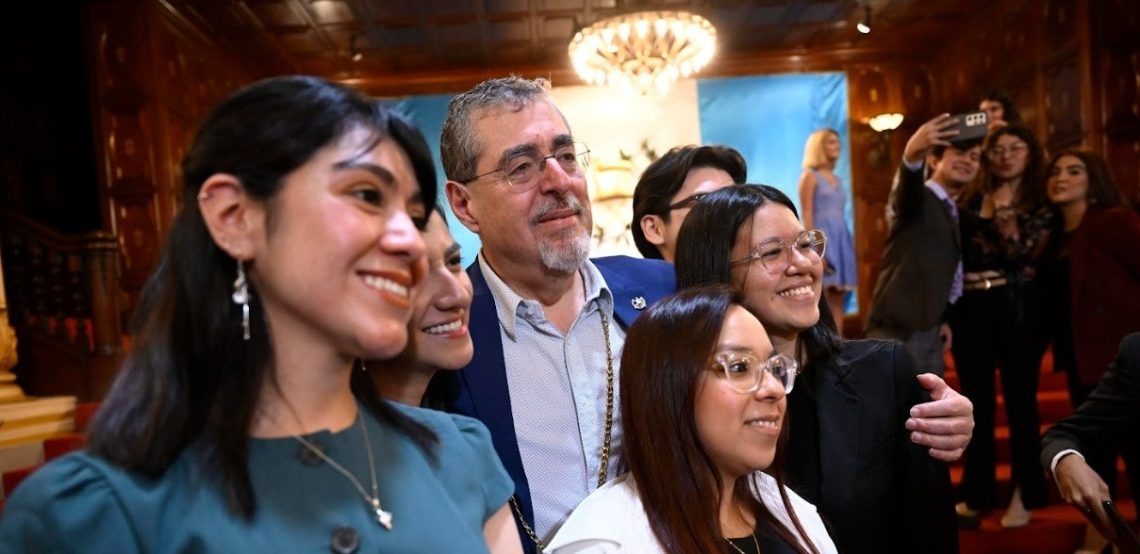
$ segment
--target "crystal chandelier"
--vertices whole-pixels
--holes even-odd
[[[582,79],[591,84],[606,84],[628,91],[635,91],[645,94],[654,89],[664,95],[675,80],[694,74],[706,65],[715,54],[716,28],[703,17],[685,11],[643,11],[604,19],[576,33],[569,44],[569,54],[575,70]]]

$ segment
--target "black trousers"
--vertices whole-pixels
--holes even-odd
[[[1044,473],[1039,460],[1041,433],[1037,397],[1040,363],[1046,344],[1045,336],[1031,313],[1033,303],[1022,303],[1024,289],[1015,291],[1014,284],[985,290],[968,291],[951,307],[949,319],[953,334],[952,352],[963,393],[973,402],[975,425],[971,442],[965,454],[964,474],[961,488],[962,498],[971,509],[984,510],[995,506],[996,488],[996,458],[995,429],[996,397],[995,372],[999,372],[1010,434],[1012,485],[1020,488],[1022,502],[1028,510],[1046,505],[1049,500]]]

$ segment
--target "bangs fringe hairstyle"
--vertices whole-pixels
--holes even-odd
[[[91,426],[89,448],[93,453],[125,469],[157,478],[189,449],[207,474],[216,478],[233,511],[249,519],[257,509],[248,469],[249,428],[263,382],[275,382],[272,340],[254,283],[250,282],[250,341],[242,340],[240,307],[231,302],[237,262],[214,243],[199,210],[197,196],[202,183],[217,172],[236,176],[247,195],[270,207],[286,176],[311,159],[313,154],[360,127],[373,131],[372,139],[359,147],[365,152],[384,140],[393,140],[409,157],[429,215],[436,195],[436,175],[425,139],[411,123],[376,100],[369,99],[345,87],[318,78],[295,76],[263,80],[241,89],[219,104],[203,122],[183,163],[184,189],[181,209],[175,217],[158,264],[142,290],[132,323],[134,348],[125,361]],[[433,456],[438,437],[427,428],[380,402],[366,373],[352,371],[351,391],[377,418],[409,436]]]
[[[761,207],[773,202],[787,208],[799,219],[798,213],[792,201],[782,192],[770,186],[749,184],[725,187],[708,195],[690,211],[679,233],[675,266],[678,289],[714,284],[730,285],[739,289],[740,285],[733,282],[731,271],[731,252],[740,229],[744,225],[751,227],[756,211]],[[797,363],[807,370],[808,363],[823,362],[839,353],[840,341],[826,297],[821,294],[818,305],[820,317],[816,324],[799,334],[796,350]]]
[[[643,500],[644,509],[657,540],[666,552],[731,552],[720,532],[719,516],[722,482],[712,460],[701,444],[695,420],[696,395],[703,376],[709,372],[728,309],[740,304],[739,295],[727,286],[719,285],[682,290],[656,303],[630,326],[621,358],[620,405],[623,428],[622,458]],[[751,473],[736,480],[734,491],[736,501],[755,517],[756,522],[773,521],[778,532],[801,553],[799,541],[777,521],[754,495]],[[778,441],[776,456],[768,471],[780,485],[781,498],[801,538],[816,551],[795,514],[784,489],[783,452],[788,426],[785,422]]]
[[[657,246],[648,241],[641,226],[641,220],[647,215],[656,215],[668,223],[671,217],[669,207],[672,197],[680,191],[690,171],[699,168],[710,168],[722,170],[728,174],[734,183],[744,183],[747,177],[747,165],[742,155],[736,150],[727,146],[718,145],[702,146],[689,145],[675,147],[647,166],[636,184],[633,199],[633,213],[630,229],[636,247],[643,257],[651,259],[663,259],[662,255]]]

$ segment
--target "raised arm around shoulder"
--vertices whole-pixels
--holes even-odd
[[[930,393],[931,401],[915,405],[911,410],[911,416],[906,423],[906,428],[911,431],[911,440],[917,444],[928,447],[930,456],[941,461],[951,462],[960,458],[970,440],[974,426],[973,409],[971,401],[947,385],[943,379],[931,373],[925,373],[917,376],[920,385]]]
[[[814,197],[816,182],[811,170],[805,170],[801,176],[798,189],[800,198],[800,204],[802,211],[802,218],[805,228],[810,229],[814,227],[813,223],[814,217]]]

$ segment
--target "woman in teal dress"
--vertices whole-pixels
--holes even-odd
[[[220,104],[202,125],[183,164],[184,196],[162,256],[140,298],[134,326],[135,346],[91,426],[88,451],[64,457],[37,471],[13,493],[0,520],[0,552],[380,552],[520,552],[520,547],[506,503],[514,488],[491,446],[487,430],[474,420],[378,400],[368,375],[354,368],[358,358],[391,359],[406,347],[411,291],[424,276],[424,245],[418,231],[430,216],[437,182],[425,140],[408,122],[378,102],[316,77],[281,77],[249,85]]]
[[[838,133],[831,129],[823,129],[813,132],[806,141],[803,165],[804,170],[799,183],[800,202],[805,227],[822,229],[828,237],[828,248],[825,255],[826,267],[823,279],[825,296],[835,320],[838,333],[842,335],[847,292],[855,290],[857,281],[853,240],[845,219],[847,196],[840,179],[834,172],[841,149]]]

